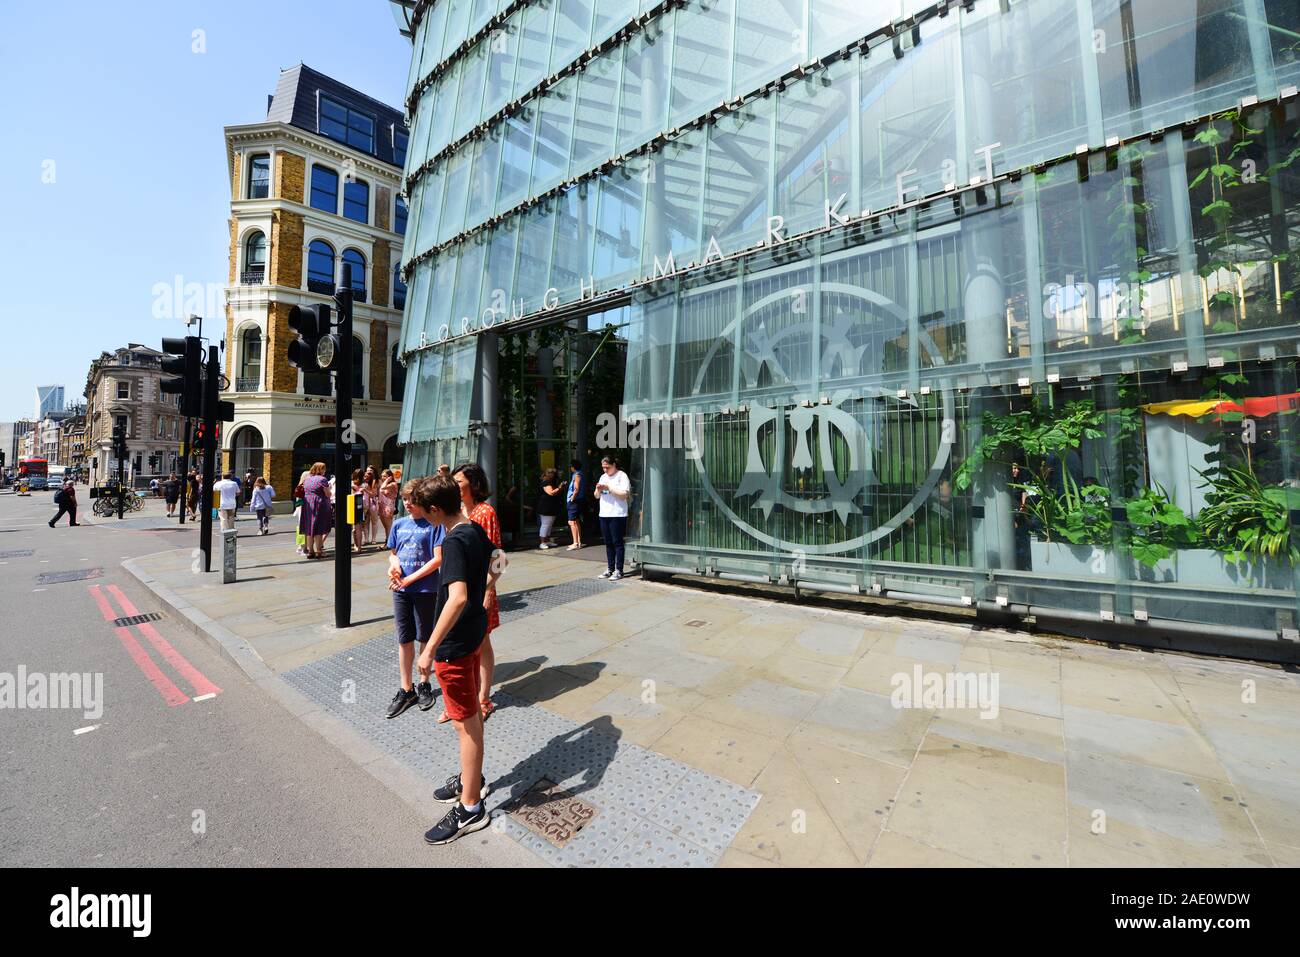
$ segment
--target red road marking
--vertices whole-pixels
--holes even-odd
[[[213,684],[163,637],[151,623],[140,623],[137,627],[170,665],[193,687],[195,696],[220,693],[221,689]],[[138,610],[118,586],[111,584],[107,587],[115,597],[127,616],[134,616],[139,614]]]
[[[116,627],[115,630],[120,641],[136,664],[164,699],[169,706],[176,706],[190,700],[156,665],[127,627]],[[106,621],[111,623],[118,617],[101,591],[99,585],[90,586],[90,592],[98,604]]]

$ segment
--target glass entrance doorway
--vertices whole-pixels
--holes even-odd
[[[584,544],[600,544],[597,503],[592,494],[602,455],[613,454],[633,481],[634,501],[639,487],[629,450],[618,447],[621,431],[617,425],[623,401],[631,307],[623,307],[540,329],[499,335],[498,358],[500,442],[495,490],[497,507],[507,548],[534,547],[538,544],[538,510],[542,478],[553,467],[559,483],[567,488],[575,460],[583,477],[579,511]],[[555,544],[566,545],[572,542],[563,505],[552,536]]]

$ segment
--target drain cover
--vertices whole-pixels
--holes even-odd
[[[557,848],[563,847],[597,815],[597,809],[544,777],[536,783],[520,797],[512,800],[503,807],[512,818]]]
[[[64,583],[102,577],[102,568],[96,567],[63,572],[52,572],[40,574],[37,579],[40,584]]]
[[[121,617],[114,620],[114,626],[119,627],[127,627],[138,624],[160,620],[162,616],[155,612],[126,617]]]
[[[0,559],[4,559],[33,556],[34,551],[30,549],[18,549],[20,550],[0,551]]]

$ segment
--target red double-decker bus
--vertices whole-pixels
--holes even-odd
[[[48,484],[48,459],[32,457],[34,458],[20,458],[15,482],[20,485],[26,485],[29,489],[36,490],[46,489]]]

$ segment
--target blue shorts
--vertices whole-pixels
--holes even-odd
[[[413,641],[426,642],[431,635],[436,621],[436,610],[437,596],[436,592],[393,592],[393,607],[398,645],[406,645]]]
[[[579,519],[580,511],[580,506],[578,502],[574,501],[566,501],[567,515],[569,521],[576,521]]]

